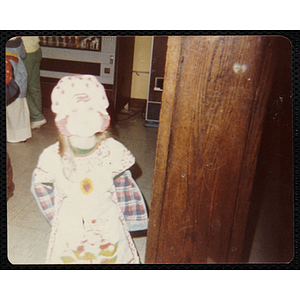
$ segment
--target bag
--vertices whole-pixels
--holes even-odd
[[[15,83],[13,69],[12,65],[10,61],[10,56],[6,56],[6,106],[7,106],[12,103],[15,99],[17,99],[20,93],[20,89],[16,82]],[[15,61],[15,57],[13,57],[14,59]]]

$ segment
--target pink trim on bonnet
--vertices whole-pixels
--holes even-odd
[[[102,117],[103,123],[101,129],[100,133],[101,132],[102,132],[106,131],[110,124],[110,117],[108,114],[107,116],[100,113],[101,117]]]
[[[71,136],[71,133],[67,130],[66,125],[67,125],[67,121],[68,115],[66,118],[62,119],[58,120],[60,121],[55,121],[55,123],[57,127],[61,134],[65,135],[66,136]]]

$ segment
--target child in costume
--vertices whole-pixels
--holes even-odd
[[[135,162],[133,155],[123,145],[112,138],[107,137],[106,130],[110,123],[110,117],[106,110],[109,104],[104,88],[94,76],[88,75],[76,75],[62,78],[52,91],[52,109],[56,116],[55,121],[60,133],[59,141],[44,150],[40,157],[32,179],[32,191],[40,208],[52,226],[46,261],[48,263],[139,263],[137,252],[128,230],[143,230],[147,228],[147,216],[144,201],[138,188],[128,170]]]

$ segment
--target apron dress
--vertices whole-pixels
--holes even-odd
[[[35,197],[41,210],[52,226],[46,261],[51,264],[72,263],[86,264],[95,263],[139,263],[137,252],[129,232],[129,226],[136,230],[145,230],[148,224],[145,203],[137,186],[127,169],[134,164],[134,157],[123,145],[112,138],[100,142],[91,152],[75,156],[74,160],[76,167],[76,172],[72,172],[70,178],[66,178],[65,173],[71,166],[63,168],[61,158],[59,154],[58,143],[46,148],[40,156],[38,165],[33,174],[31,190]]]

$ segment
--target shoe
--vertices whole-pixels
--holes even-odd
[[[47,121],[48,120],[44,119],[40,121],[31,122],[31,129],[37,129],[41,127],[43,125],[47,123]]]
[[[15,144],[18,143],[26,143],[27,141],[27,139],[19,141],[13,141],[7,140],[7,142]]]

